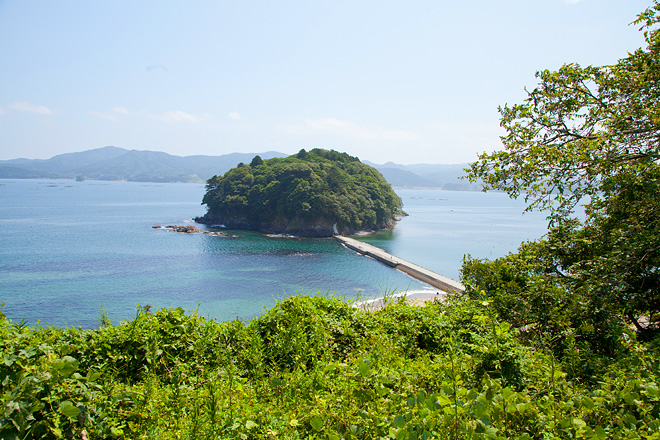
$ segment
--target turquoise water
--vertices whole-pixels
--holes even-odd
[[[206,212],[200,202],[205,188],[200,184],[153,184],[149,183],[47,180],[9,180],[0,180],[0,300],[5,304],[4,313],[13,320],[34,323],[95,327],[102,307],[115,322],[134,317],[137,304],[155,307],[179,306],[219,320],[252,318],[259,315],[279,298],[294,294],[333,294],[348,298],[377,296],[387,293],[422,289],[426,286],[399,272],[347,250],[331,239],[280,239],[243,231],[233,232],[241,238],[231,239],[200,234],[182,234],[150,228],[155,225],[190,224],[191,218]],[[541,236],[546,224],[541,216],[521,216],[521,205],[501,194],[491,194],[422,190],[400,190],[405,209],[412,215],[403,219],[393,231],[362,238],[386,249],[394,254],[457,279],[463,253],[490,258],[515,250],[520,241]]]
[[[468,254],[475,258],[495,259],[508,253],[516,251],[521,242],[542,237],[547,230],[547,222],[544,214],[536,212],[524,213],[525,204],[521,201],[512,200],[505,193],[428,190],[401,190],[396,190],[404,202],[404,210],[411,215],[401,219],[396,228],[360,238],[362,240],[382,248],[393,254],[454,279],[459,279],[459,271],[463,257]]]

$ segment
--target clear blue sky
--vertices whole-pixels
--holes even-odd
[[[637,0],[419,0],[397,1],[326,0],[284,1],[138,1],[0,0],[0,159],[39,158],[111,145],[129,149],[158,150],[178,155],[273,151],[288,153],[319,147],[336,149],[378,163],[460,163],[474,160],[477,153],[498,148],[500,135],[498,105],[521,102],[525,86],[534,87],[536,70],[558,68],[562,63],[611,64],[643,44],[641,33],[629,23],[652,2]]]

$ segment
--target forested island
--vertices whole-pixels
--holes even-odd
[[[390,228],[395,224],[397,214],[401,214],[402,203],[389,184],[376,169],[360,162],[358,158],[332,150],[314,149],[308,152],[303,149],[295,155],[284,158],[275,158],[264,161],[256,155],[249,165],[241,164],[221,176],[215,176],[207,181],[207,190],[202,203],[207,205],[208,211],[203,217],[195,218],[197,222],[212,225],[223,225],[231,229],[246,229],[269,233],[287,234],[309,237],[330,237],[333,233],[350,234],[365,230],[378,230]]]

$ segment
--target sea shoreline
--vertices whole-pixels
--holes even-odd
[[[402,299],[411,305],[418,306],[422,306],[429,302],[441,301],[447,293],[436,289],[426,289],[424,290],[420,290],[408,291],[362,301],[358,301],[353,304],[354,307],[368,309],[366,310],[374,311],[386,306],[389,303],[397,301]]]

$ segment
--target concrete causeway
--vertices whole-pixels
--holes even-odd
[[[459,282],[392,255],[375,246],[347,237],[336,235],[333,237],[348,248],[356,252],[374,259],[380,262],[403,272],[418,280],[430,285],[445,292],[458,291],[464,291],[465,287]]]

